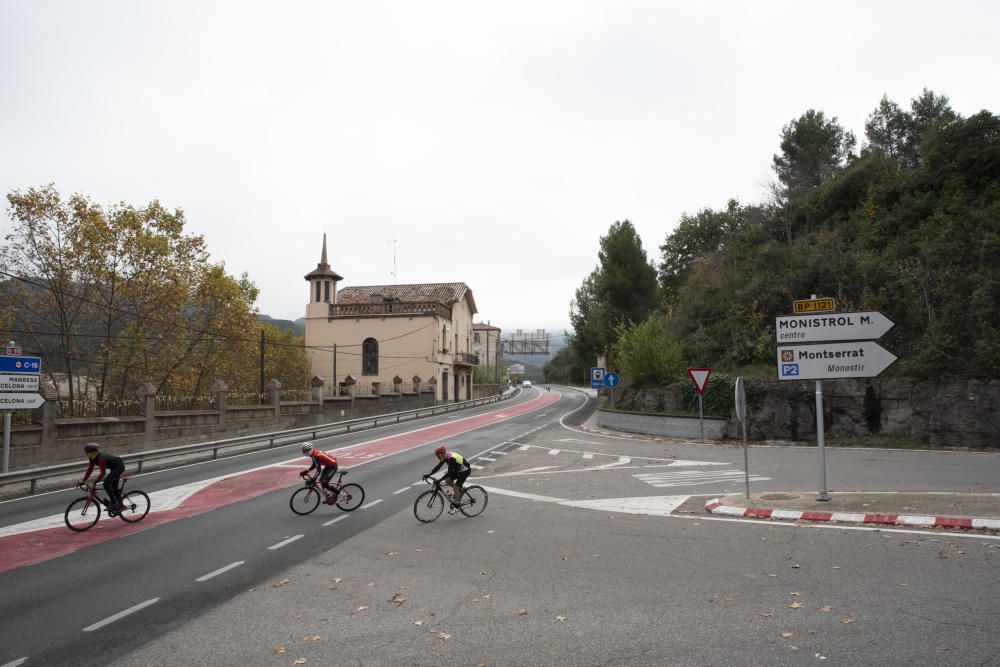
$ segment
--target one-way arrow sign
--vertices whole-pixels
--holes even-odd
[[[891,329],[895,323],[879,311],[870,312],[834,313],[777,317],[775,323],[776,340],[780,344],[851,340],[874,340],[879,338]]]
[[[777,347],[778,380],[813,380],[870,377],[876,377],[898,359],[897,357],[874,341],[862,341],[858,342]]]

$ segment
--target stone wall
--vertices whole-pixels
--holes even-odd
[[[850,438],[878,433],[906,438],[933,447],[1000,448],[1000,380],[941,378],[932,381],[907,378],[877,378],[869,380],[823,380],[824,425],[827,436]],[[748,437],[752,440],[814,440],[816,436],[815,400],[815,383],[759,379],[746,382],[748,410]],[[617,391],[615,408],[650,412],[680,413],[682,409],[680,384],[654,389]],[[733,413],[729,418],[726,434],[733,439],[741,436],[740,426]]]

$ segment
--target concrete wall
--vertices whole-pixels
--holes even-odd
[[[597,422],[599,426],[619,431],[698,440],[701,436],[701,426],[698,418],[676,417],[630,412],[599,409],[596,414]],[[727,421],[723,419],[704,418],[704,436],[706,440],[717,440],[726,437]]]
[[[397,412],[436,405],[432,390],[419,393],[390,394],[377,397],[327,397],[322,401],[280,403],[277,415],[274,405],[244,406],[227,406],[223,414],[220,410],[153,412],[149,416],[54,419],[54,407],[35,411],[40,423],[12,427],[11,442],[11,471],[77,460],[84,461],[82,449],[87,442],[97,442],[109,453],[127,453],[165,448],[176,445],[238,437],[251,434],[310,426],[393,412]]]

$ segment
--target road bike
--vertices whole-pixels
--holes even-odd
[[[306,515],[316,510],[322,500],[329,505],[335,505],[344,511],[352,511],[356,509],[363,503],[365,492],[361,486],[355,483],[343,484],[343,478],[349,471],[339,471],[337,480],[331,484],[335,492],[324,489],[318,479],[318,475],[306,479],[305,486],[296,490],[292,495],[289,502],[291,510],[297,515]]]
[[[145,518],[150,509],[150,500],[147,494],[138,490],[133,490],[125,493],[124,488],[130,476],[122,475],[118,489],[122,501],[123,509],[119,512],[117,508],[112,506],[110,499],[100,497],[96,490],[96,485],[92,486],[78,482],[77,487],[85,490],[88,494],[71,502],[65,512],[64,519],[68,528],[77,532],[86,531],[95,525],[101,516],[102,505],[110,517],[117,516],[127,523],[136,523]]]
[[[456,508],[467,517],[473,517],[478,515],[485,509],[488,502],[488,494],[483,487],[476,485],[466,486],[462,488],[463,493],[460,501],[456,503],[452,502],[451,489],[442,486],[440,479],[430,478],[426,480],[433,487],[419,495],[415,501],[413,509],[415,517],[421,522],[428,523],[438,519],[447,504]]]

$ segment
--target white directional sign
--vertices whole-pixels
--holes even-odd
[[[835,343],[777,347],[778,380],[811,380],[874,377],[878,375],[896,361],[897,357],[874,341],[861,341],[846,343]]]
[[[33,374],[20,374],[0,373],[0,392],[21,391],[37,391],[39,388],[39,375]]]
[[[36,409],[40,407],[45,403],[45,399],[41,395],[37,393],[17,392],[19,393],[0,393],[0,410]]]
[[[816,315],[801,315],[777,317],[775,323],[776,340],[780,344],[803,343],[825,341],[860,340],[874,340],[879,338],[891,329],[895,323],[879,311],[848,313],[832,313]]]

